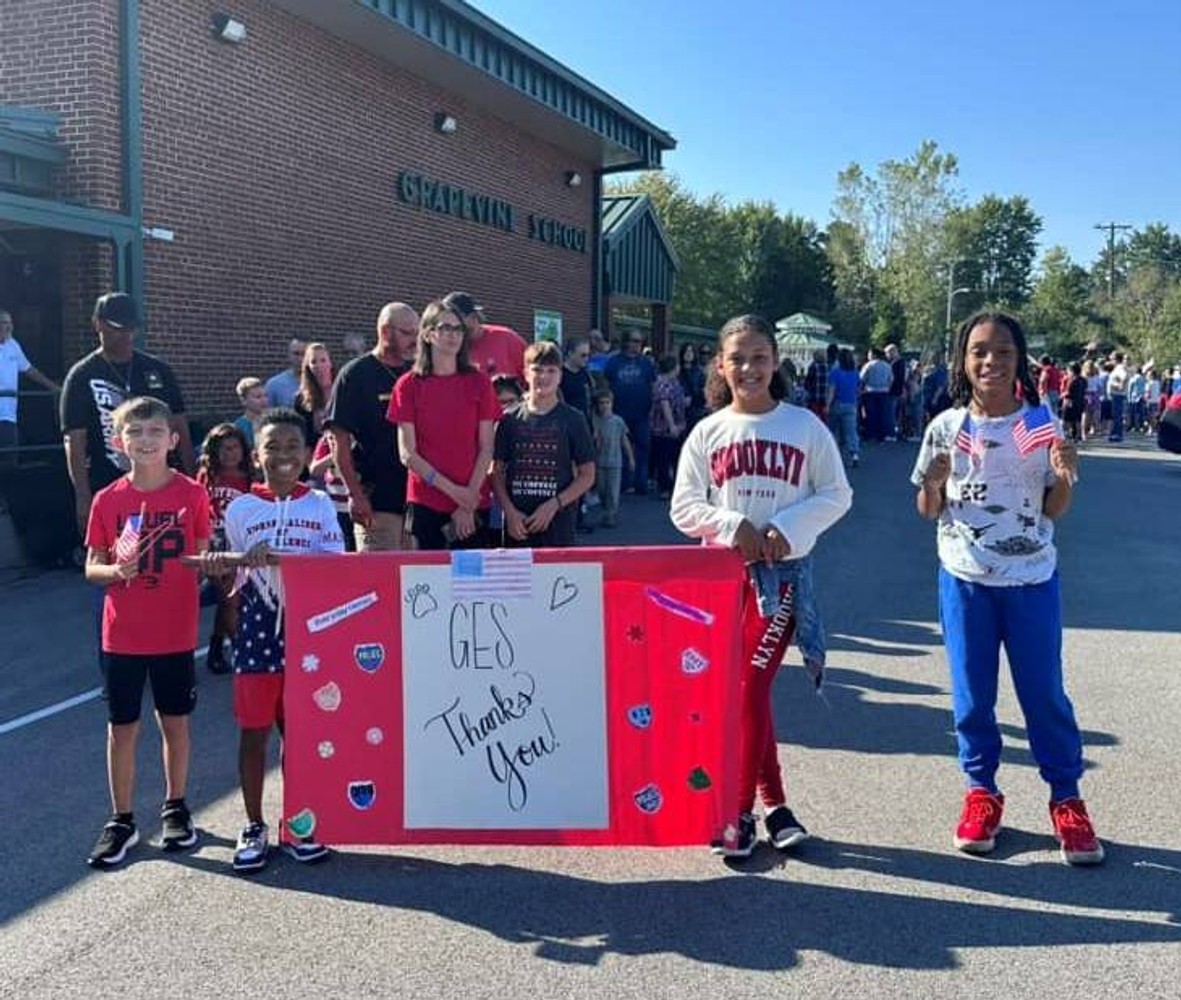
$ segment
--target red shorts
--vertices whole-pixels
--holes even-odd
[[[242,729],[268,729],[277,723],[283,723],[283,699],[284,675],[280,673],[261,674],[238,674],[233,677],[233,702],[235,719]]]

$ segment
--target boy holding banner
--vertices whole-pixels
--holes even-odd
[[[210,505],[204,487],[167,466],[167,453],[177,445],[177,434],[169,427],[173,415],[166,403],[150,396],[127,399],[112,413],[114,446],[130,460],[130,471],[95,495],[88,518],[86,580],[106,588],[103,607],[101,657],[108,695],[108,775],[113,811],[87,861],[95,868],[114,868],[139,839],[132,808],[136,747],[144,686],[150,680],[157,720],[163,740],[166,799],[161,811],[163,850],[191,847],[197,839],[185,798],[190,749],[188,717],[195,705],[194,651],[196,646],[199,608],[197,576],[182,565],[181,556],[203,553],[210,536]]]
[[[234,871],[253,872],[265,867],[269,853],[269,831],[263,817],[262,803],[268,741],[273,727],[283,732],[283,698],[285,649],[282,583],[275,556],[280,553],[344,552],[344,545],[334,505],[329,497],[299,481],[308,457],[304,419],[293,410],[275,409],[263,416],[256,433],[256,460],[265,480],[230,503],[225,513],[225,531],[229,554],[212,554],[208,561],[212,571],[228,564],[230,554],[243,553],[239,563],[247,569],[240,591],[240,614],[234,644],[234,712],[240,728],[239,769],[244,804],[248,822],[240,834],[233,859]],[[317,862],[328,856],[328,849],[311,839],[312,830],[294,830],[298,839],[284,843],[284,850],[299,862]]]

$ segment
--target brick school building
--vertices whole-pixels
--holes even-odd
[[[37,368],[56,379],[96,344],[88,322],[95,297],[107,288],[124,288],[139,297],[146,313],[141,346],[168,359],[181,381],[190,415],[202,421],[235,410],[234,381],[243,374],[267,376],[284,366],[285,345],[292,336],[325,341],[342,363],[345,334],[371,335],[378,308],[396,298],[417,306],[454,288],[470,291],[486,308],[488,321],[509,324],[529,338],[537,325],[578,333],[607,320],[600,196],[604,179],[615,171],[656,168],[674,140],[635,111],[459,0],[22,0],[0,13],[0,307],[12,311],[17,339]],[[21,400],[21,465],[31,467],[59,446],[51,399],[31,394]]]

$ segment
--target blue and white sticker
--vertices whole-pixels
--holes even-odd
[[[694,675],[702,673],[709,667],[710,660],[694,648],[691,647],[684,650],[681,655],[681,668],[682,672],[688,675]]]
[[[633,706],[629,708],[627,713],[629,723],[633,726],[640,729],[647,729],[651,725],[652,717],[652,710],[650,704],[646,703],[642,703]]]
[[[636,805],[642,812],[651,815],[657,813],[663,805],[663,796],[658,786],[654,783],[650,783],[634,794],[633,798]]]
[[[385,650],[383,644],[379,642],[360,643],[354,646],[354,659],[358,668],[367,673],[372,674],[381,668],[385,659]]]
[[[373,781],[351,781],[348,786],[348,798],[351,805],[361,811],[366,811],[374,805],[376,798],[376,787]]]

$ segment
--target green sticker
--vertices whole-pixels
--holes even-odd
[[[305,808],[287,820],[287,828],[293,836],[301,839],[310,837],[314,832],[316,825],[316,817],[312,810]]]
[[[712,781],[705,769],[699,766],[688,775],[688,783],[691,789],[698,791],[708,790],[712,785]]]

